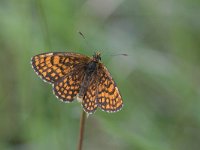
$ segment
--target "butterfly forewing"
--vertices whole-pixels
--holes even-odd
[[[82,64],[87,63],[87,62],[90,58],[86,56],[80,54],[74,53],[54,52],[56,53],[44,53],[33,57],[31,62],[34,69],[37,74],[44,80],[48,82],[53,83],[57,81],[64,76],[73,71],[73,69]]]
[[[98,91],[98,95],[97,102],[99,107],[103,110],[107,112],[114,112],[119,111],[122,107],[123,105],[122,98],[116,85],[114,81],[111,76],[106,67],[101,64],[98,74],[99,74],[99,80]]]

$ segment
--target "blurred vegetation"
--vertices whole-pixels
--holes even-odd
[[[84,146],[84,150],[108,150],[112,149],[119,150],[199,150],[200,142],[200,0],[194,0],[150,0],[81,0],[77,1],[69,0],[0,0],[0,66],[1,70],[0,77],[0,149],[4,150],[19,149],[27,149],[71,150],[76,149],[77,145],[81,107],[77,102],[65,104],[57,100],[53,94],[50,86],[37,77],[30,65],[31,57],[42,52],[65,51],[71,51],[91,55],[97,50],[102,50],[103,61],[116,81],[124,100],[124,107],[120,112],[111,114],[106,113],[99,110],[87,119]],[[89,46],[76,32],[81,30],[86,36]],[[108,56],[120,53],[127,53],[129,57],[119,56]]]

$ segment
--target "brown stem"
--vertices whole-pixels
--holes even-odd
[[[85,122],[86,114],[84,110],[82,110],[82,112],[80,120],[80,128],[79,137],[78,150],[82,150],[83,141],[84,137],[83,139],[84,133],[84,128]]]

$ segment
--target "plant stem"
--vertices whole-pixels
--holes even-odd
[[[84,137],[83,139],[84,135],[84,128],[85,122],[86,114],[84,110],[82,110],[82,112],[80,120],[80,128],[79,137],[78,150],[82,150],[83,141]]]

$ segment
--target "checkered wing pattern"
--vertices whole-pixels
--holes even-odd
[[[83,69],[79,69],[79,70],[74,71],[71,73],[70,73],[66,76],[65,76],[55,83],[53,87],[54,93],[56,96],[56,97],[65,102],[72,102],[77,94],[78,94],[82,80],[83,80],[84,74]]]
[[[83,64],[89,61],[90,58],[81,54],[74,53],[60,52],[56,52],[54,53],[45,53],[37,55],[33,57],[31,62],[32,64],[32,66],[37,74],[45,81],[49,82],[50,83],[55,83],[70,72],[71,72],[79,66],[81,66],[81,64]]]
[[[98,106],[99,107],[104,111],[109,112],[114,112],[119,111],[122,107],[123,105],[122,98],[116,85],[109,72],[106,67],[101,64],[100,65],[98,73],[99,79],[98,92],[98,96],[97,100]]]
[[[97,99],[98,91],[98,87],[97,87],[98,85],[96,80],[93,80],[93,81],[88,88],[88,89],[84,97],[83,98],[82,104],[83,108],[85,111],[86,112],[89,114],[91,114],[95,112],[97,108],[97,106],[98,106],[96,101]],[[97,76],[93,77],[96,78],[96,77]]]

